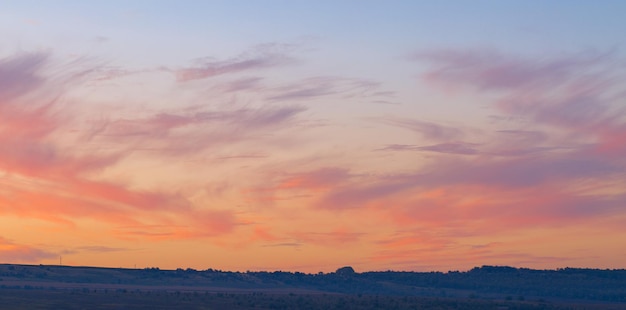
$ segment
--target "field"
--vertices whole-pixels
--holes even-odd
[[[351,269],[340,269],[334,273],[312,275],[286,272],[241,272],[181,270],[133,269],[29,265],[0,265],[0,309],[214,309],[457,309],[489,309],[502,310],[545,309],[594,310],[625,309],[626,305],[623,301],[623,271],[576,270],[544,271],[519,270],[508,267],[484,267],[463,273],[420,273],[392,272],[356,274]],[[547,289],[549,283],[561,283],[556,291]],[[543,289],[536,283],[544,283]]]
[[[479,300],[452,298],[438,298],[399,296],[386,296],[300,293],[240,292],[224,293],[189,291],[184,292],[164,290],[160,288],[150,291],[119,289],[115,290],[101,289],[68,289],[2,288],[0,292],[0,309],[12,310],[16,309],[234,309],[385,309],[496,309],[500,310],[531,309],[620,309],[614,305],[578,305],[496,300]]]

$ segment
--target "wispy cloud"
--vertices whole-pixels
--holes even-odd
[[[421,135],[425,139],[435,141],[443,141],[458,140],[464,137],[465,135],[464,131],[460,128],[441,124],[434,122],[423,121],[415,119],[390,117],[381,119],[381,121],[386,124],[411,130]]]
[[[126,248],[117,247],[99,246],[93,245],[91,246],[85,246],[77,247],[76,250],[80,251],[97,252],[101,253],[114,252],[126,251],[130,250]]]
[[[290,242],[292,243],[285,243],[267,244],[262,246],[265,247],[295,247],[297,248],[302,246],[304,244],[298,243]]]
[[[289,85],[277,87],[272,90],[272,94],[267,97],[268,100],[275,101],[282,101],[303,100],[333,95],[340,95],[344,98],[357,97],[374,97],[378,98],[388,96],[388,94],[379,92],[380,83],[363,79],[349,78],[330,76],[318,76],[304,79]]]
[[[26,245],[17,244],[5,238],[0,237],[0,258],[3,262],[22,263],[30,263],[40,261],[43,259],[48,259],[57,257],[58,256],[54,253],[39,249]]]
[[[143,118],[110,120],[100,121],[84,136],[89,140],[115,143],[124,145],[132,150],[149,149],[163,155],[178,156],[201,152],[209,148],[255,138],[267,132],[281,128],[289,127],[296,117],[308,109],[302,106],[267,106],[269,107],[210,110],[202,110],[189,113],[176,113],[163,112]]]
[[[325,246],[338,247],[345,246],[356,242],[365,235],[365,233],[349,231],[345,229],[336,229],[329,232],[322,232],[318,231],[312,232],[293,232],[292,235],[299,241],[305,244],[321,245]]]
[[[189,230],[198,235],[221,233],[233,228],[234,222],[232,215],[221,211],[197,211],[188,199],[178,193],[155,190],[142,190],[130,189],[127,184],[109,181],[95,180],[89,176],[116,165],[129,154],[116,151],[80,153],[65,147],[63,132],[73,125],[70,121],[72,113],[59,98],[57,88],[76,87],[79,81],[75,77],[90,71],[84,64],[75,63],[79,68],[67,71],[70,66],[48,64],[49,58],[38,54],[34,55],[16,55],[3,60],[0,71],[2,78],[16,84],[9,88],[0,90],[2,94],[0,121],[0,144],[5,146],[0,151],[0,170],[10,173],[2,179],[4,194],[0,196],[0,211],[7,214],[72,224],[74,220],[87,217],[113,223],[139,224],[145,222],[186,221],[192,226]],[[151,131],[162,127],[164,132],[182,125],[190,120],[161,115],[149,121]],[[278,113],[249,115],[247,120],[259,127],[287,116]],[[18,77],[14,81],[11,76]]]
[[[378,150],[387,151],[424,151],[440,153],[448,154],[471,155],[477,154],[480,152],[473,147],[477,144],[467,143],[443,143],[432,145],[422,146],[410,145],[396,144],[388,145]]]
[[[186,82],[194,80],[204,79],[220,75],[250,71],[286,65],[294,63],[295,59],[287,54],[284,46],[273,44],[263,44],[256,47],[236,57],[223,60],[217,60],[210,58],[199,59],[195,61],[194,65],[186,68],[174,70],[176,77],[179,82]]]
[[[277,187],[279,189],[291,189],[295,188],[306,189],[313,189],[333,187],[346,180],[351,176],[346,169],[336,168],[322,168],[304,173],[298,173],[292,174],[283,179]]]
[[[237,92],[251,90],[256,89],[261,87],[261,83],[264,79],[261,77],[246,77],[244,78],[236,79],[231,81],[220,84],[216,88],[225,92]]]
[[[538,59],[528,59],[516,57],[491,50],[449,50],[437,50],[415,53],[410,59],[418,61],[426,61],[435,67],[423,76],[428,80],[450,83],[466,84],[482,90],[514,90],[523,89],[527,91],[552,85],[557,85],[573,77],[580,77],[580,71],[599,65],[605,65],[607,61],[611,59],[611,53],[604,53],[588,52],[552,58]]]
[[[615,108],[616,103],[625,97],[619,83],[623,78],[618,69],[621,63],[610,53],[587,52],[537,60],[510,56],[501,53],[484,51],[463,51],[446,50],[420,54],[415,58],[433,65],[433,69],[424,74],[425,78],[434,82],[452,86],[464,86],[481,91],[497,90],[501,98],[494,102],[494,107],[509,116],[522,117],[537,123],[579,131],[587,131],[596,126],[614,126],[619,122],[623,122],[624,110]]]
[[[317,195],[338,188],[344,183],[352,177],[347,169],[332,167],[322,167],[317,169],[309,171],[276,175],[270,174],[263,184],[246,190],[245,194],[251,201],[267,203],[271,204],[277,201],[287,199],[286,197],[307,197],[313,193]]]

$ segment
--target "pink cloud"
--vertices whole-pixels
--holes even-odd
[[[17,244],[5,238],[0,237],[0,258],[3,262],[20,263],[31,263],[39,261],[45,259],[56,258],[57,254],[53,253],[26,245]]]
[[[258,226],[254,229],[252,240],[254,241],[258,240],[265,241],[273,242],[279,240],[279,238],[272,233],[268,227]]]
[[[175,192],[143,190],[130,190],[126,184],[91,179],[95,173],[113,166],[129,154],[118,151],[78,153],[60,143],[56,134],[60,132],[66,132],[71,125],[72,112],[64,106],[58,95],[59,89],[76,85],[79,80],[74,78],[91,70],[78,68],[67,71],[65,66],[50,66],[60,71],[47,70],[49,58],[38,55],[19,55],[0,62],[0,79],[10,80],[11,75],[17,77],[11,89],[1,89],[0,120],[0,169],[8,174],[2,181],[4,191],[0,198],[0,213],[37,218],[71,225],[75,219],[84,217],[93,218],[113,224],[177,223],[182,222],[189,224],[188,234],[195,236],[205,236],[225,233],[233,229],[236,220],[230,211],[199,210],[186,198]],[[184,118],[173,115],[160,114],[145,122],[149,130],[167,132],[197,120],[192,118]],[[255,126],[263,126],[265,122],[280,121],[282,116],[278,112],[251,116],[246,121],[256,122]],[[9,90],[29,90],[27,95]],[[99,131],[106,133],[106,128]],[[55,77],[53,82],[49,76]]]
[[[626,124],[619,126],[613,126],[613,128],[604,128],[600,127],[598,130],[599,142],[595,147],[595,151],[599,153],[602,156],[608,156],[615,160],[626,157]]]
[[[240,224],[232,212],[228,211],[204,210],[176,210],[175,212],[169,213],[160,212],[156,214],[138,213],[146,218],[145,220],[138,223],[127,223],[120,221],[115,223],[119,225],[130,224],[130,226],[120,226],[111,230],[117,238],[136,241],[141,240],[149,240],[156,241],[161,240],[184,239],[192,239],[222,236],[231,232],[235,229],[236,225]]]
[[[595,220],[611,217],[620,212],[619,206],[625,202],[624,195],[609,196],[603,195],[591,195],[560,190],[554,187],[504,190],[478,186],[456,186],[440,189],[436,196],[417,193],[412,195],[399,195],[371,206],[390,217],[399,227],[429,227],[441,233],[448,232],[447,238],[487,235],[539,227],[557,227],[590,224]]]
[[[267,176],[273,180],[266,180],[263,185],[248,189],[244,191],[244,195],[252,202],[267,204],[272,204],[277,201],[287,199],[287,197],[299,197],[308,196],[313,193],[317,195],[327,192],[339,187],[352,177],[347,169],[332,167],[326,167],[304,172],[275,175],[271,175]]]

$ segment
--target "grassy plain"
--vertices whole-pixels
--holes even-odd
[[[517,287],[519,292],[529,292],[521,278],[537,272],[541,275],[550,273],[539,271],[523,271],[486,267],[464,274],[439,274],[387,273],[361,274],[340,272],[320,275],[281,272],[265,273],[251,272],[245,273],[208,270],[204,271],[186,270],[131,269],[59,266],[7,265],[0,264],[0,310],[32,309],[233,309],[358,309],[457,309],[532,310],[536,309],[603,310],[626,309],[626,302],[610,302],[623,288],[622,271],[606,272],[602,271],[568,270],[557,273],[567,277],[561,283],[568,283],[566,279],[597,279],[596,274],[603,275],[594,287],[607,287],[602,292],[616,291],[606,296],[612,297],[607,301],[593,298],[596,291],[585,289],[573,291],[582,297],[577,299],[556,297],[544,298],[511,294],[494,290],[469,289],[473,287],[495,286],[509,290]],[[441,283],[442,279],[451,279],[457,282]],[[569,286],[576,287],[585,283],[580,281]],[[465,283],[464,289],[453,288]],[[580,278],[580,272],[589,276]]]

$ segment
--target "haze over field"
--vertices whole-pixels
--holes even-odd
[[[0,259],[1,263],[33,263],[74,265],[249,270],[333,271],[348,264],[358,270],[463,270],[482,265],[505,265],[543,269],[560,267],[625,268],[626,240],[626,1],[281,1],[3,1],[0,6]]]

